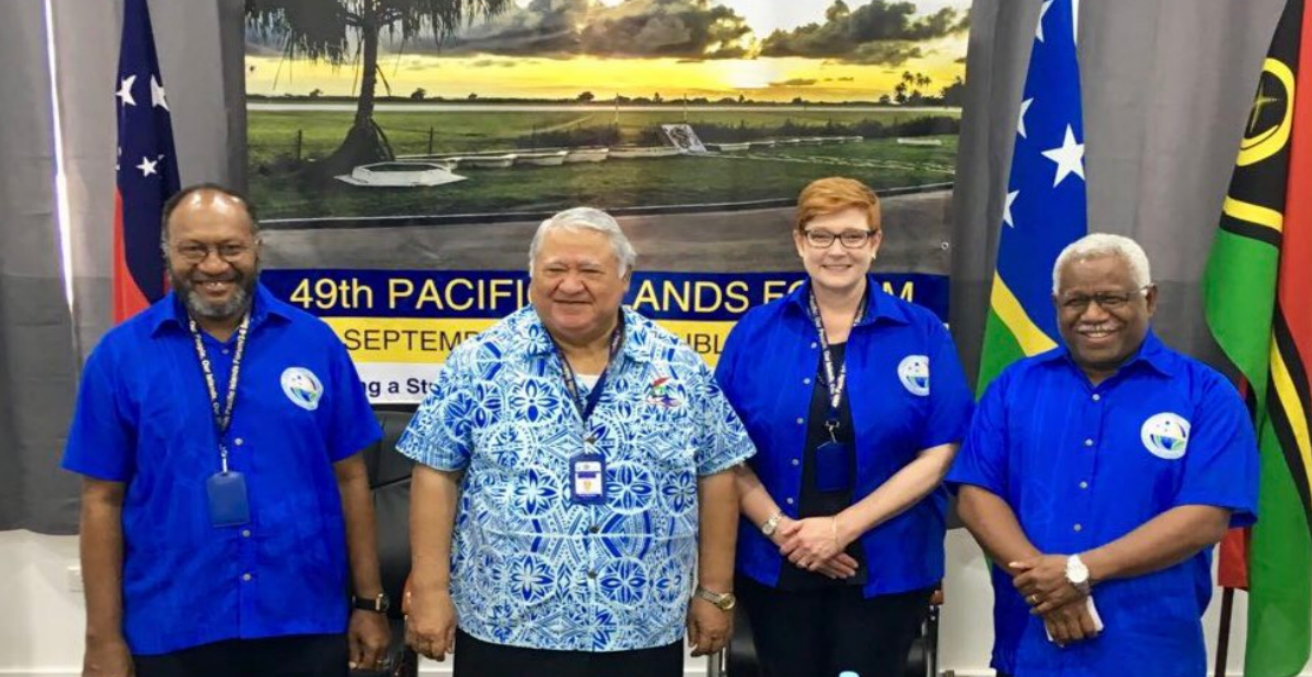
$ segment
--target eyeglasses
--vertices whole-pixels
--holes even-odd
[[[808,230],[804,232],[806,240],[811,246],[821,249],[827,249],[837,240],[841,242],[842,246],[847,249],[857,249],[866,245],[868,241],[876,235],[878,231],[866,230],[849,230],[837,235],[833,233],[821,230]]]
[[[212,252],[224,261],[232,262],[241,258],[253,249],[250,245],[239,243],[226,243],[215,245],[209,245],[197,243],[190,243],[176,247],[175,252],[184,260],[191,263],[200,263],[207,259]]]
[[[1125,307],[1135,296],[1144,295],[1152,286],[1146,285],[1135,290],[1123,292],[1099,292],[1091,295],[1083,294],[1073,294],[1059,298],[1058,303],[1064,312],[1081,313],[1085,311],[1091,303],[1095,303],[1104,310],[1112,311]]]

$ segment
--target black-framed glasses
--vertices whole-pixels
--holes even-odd
[[[1081,313],[1088,309],[1090,303],[1095,303],[1104,310],[1113,311],[1124,307],[1133,299],[1148,292],[1152,285],[1146,285],[1137,289],[1129,291],[1099,292],[1090,295],[1078,293],[1059,297],[1058,302],[1063,311],[1074,313]]]
[[[804,234],[809,245],[821,249],[828,249],[837,239],[846,249],[857,249],[864,246],[875,236],[878,231],[868,230],[850,230],[837,234],[821,230],[807,230]]]
[[[191,263],[200,263],[207,259],[212,252],[224,261],[231,262],[242,258],[252,250],[252,246],[244,243],[224,243],[216,245],[210,245],[198,243],[188,243],[175,247],[175,252],[184,260]]]

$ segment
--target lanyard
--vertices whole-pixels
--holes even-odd
[[[228,450],[223,440],[231,422],[234,407],[240,368],[244,352],[250,316],[247,312],[238,329],[238,338],[227,390],[226,401],[222,408],[211,363],[194,319],[189,318],[189,329],[193,336],[196,350],[204,375],[212,408],[214,423],[218,440],[223,474],[228,473]]]
[[[576,374],[560,347],[553,339],[553,345],[556,350],[556,354],[561,364],[564,377],[565,386],[579,414],[586,433],[587,422],[599,402],[602,393],[611,367],[623,341],[624,319],[621,312],[617,326],[611,336],[607,364],[585,401],[581,395],[576,380]]]
[[[846,358],[836,374],[829,344],[818,305],[813,290],[809,297],[809,305],[810,313],[817,331],[822,349],[822,360],[824,369],[825,383],[828,393],[830,406],[831,430],[837,425],[837,413],[846,387]],[[863,317],[868,296],[864,293],[853,318],[853,328],[858,324]]]

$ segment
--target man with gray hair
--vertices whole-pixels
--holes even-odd
[[[407,642],[421,654],[441,660],[458,645],[454,669],[457,677],[552,675],[556,677],[674,677],[682,674],[684,634],[695,655],[719,651],[730,637],[734,553],[738,511],[732,469],[754,453],[749,437],[700,357],[671,333],[621,305],[631,279],[636,253],[612,216],[595,209],[577,207],[542,222],[530,246],[530,303],[453,351],[397,447],[416,461],[411,498],[412,573],[407,603]]]
[[[1055,263],[1053,298],[1064,346],[1013,364],[992,383],[982,399],[948,482],[959,490],[958,514],[993,562],[995,641],[992,665],[1002,675],[1018,677],[1144,675],[1159,677],[1202,677],[1207,670],[1201,619],[1211,594],[1211,549],[1231,526],[1247,526],[1255,521],[1258,469],[1255,437],[1245,408],[1235,389],[1216,371],[1161,344],[1149,326],[1159,297],[1143,250],[1133,240],[1117,235],[1091,234],[1066,247]]]

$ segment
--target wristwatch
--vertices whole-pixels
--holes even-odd
[[[384,614],[390,609],[390,598],[384,591],[373,598],[352,597],[352,605],[354,609],[364,610]]]
[[[1088,595],[1091,588],[1089,569],[1083,562],[1078,554],[1069,556],[1066,563],[1065,573],[1066,580],[1082,594]]]
[[[724,593],[716,593],[698,585],[695,591],[695,595],[710,602],[723,611],[727,612],[733,609],[736,604],[736,597],[732,592]]]
[[[784,515],[783,511],[781,510],[774,514],[764,523],[760,527],[762,534],[768,538],[772,537]]]

